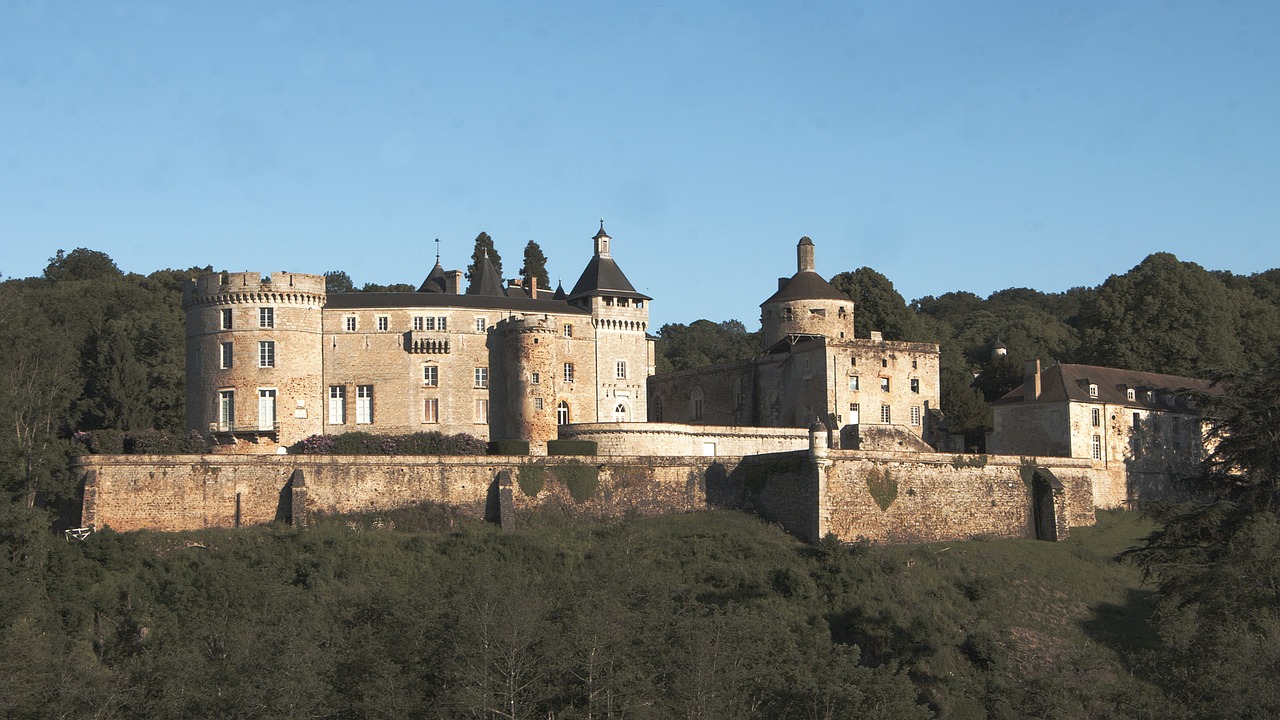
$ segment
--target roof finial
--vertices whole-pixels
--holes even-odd
[[[436,247],[436,263],[439,264],[440,260],[440,242],[438,238],[434,240]]]
[[[603,233],[604,229],[604,220],[602,216],[600,219],[600,229]]]

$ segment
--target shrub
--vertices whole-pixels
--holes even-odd
[[[91,454],[199,454],[206,450],[206,439],[198,432],[193,430],[185,434],[174,435],[164,431],[152,429],[128,432],[112,429],[103,429],[87,432],[74,433],[73,440]]]
[[[290,452],[299,454],[336,455],[485,455],[487,449],[485,441],[467,434],[447,435],[435,431],[414,433],[403,435],[383,435],[364,432],[352,432],[335,435],[312,435],[290,447]]]
[[[539,465],[523,465],[517,471],[517,483],[523,493],[529,497],[536,497],[545,486],[546,470],[545,466]]]
[[[557,456],[565,456],[569,455],[580,456],[593,456],[597,454],[597,443],[593,441],[571,440],[548,440],[548,455]]]
[[[575,502],[582,503],[592,498],[598,488],[598,469],[595,465],[576,464],[556,466],[554,470],[555,477],[568,489],[571,496]]]
[[[488,446],[488,452],[492,455],[529,455],[529,441],[508,439],[504,440],[491,441]]]

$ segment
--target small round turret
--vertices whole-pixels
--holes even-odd
[[[556,382],[556,370],[560,363],[555,342],[557,324],[546,316],[537,317],[524,316],[508,318],[502,325],[505,355],[509,362],[505,380],[507,403],[505,438],[542,443],[557,437],[558,431],[555,414]]]
[[[790,278],[779,278],[779,290],[761,305],[762,342],[766,349],[790,335],[815,335],[837,340],[854,338],[853,301],[832,286],[815,271],[814,244],[808,237],[802,237],[797,246],[797,273]]]

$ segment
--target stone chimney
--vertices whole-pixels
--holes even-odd
[[[806,236],[801,238],[797,246],[797,259],[799,272],[815,272],[815,261],[814,245],[811,239]]]
[[[460,294],[463,287],[464,272],[460,270],[454,270],[445,272],[446,282],[446,292],[449,294]]]
[[[531,299],[537,299],[538,295],[538,287],[537,278],[531,274],[527,281],[527,288]]]
[[[1037,359],[1026,361],[1024,368],[1024,401],[1029,402],[1037,401],[1040,397],[1041,393],[1041,368],[1040,361],[1037,357]]]

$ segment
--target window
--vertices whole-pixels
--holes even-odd
[[[487,423],[489,419],[489,401],[486,399],[475,399],[475,423]]]
[[[567,425],[570,421],[570,411],[569,407],[565,401],[560,401],[557,406],[557,425]]]
[[[1136,401],[1136,390],[1132,388],[1128,388],[1126,394],[1127,400],[1132,401]]]
[[[438,366],[432,365],[423,365],[423,381],[424,385],[432,387],[437,387],[439,383],[438,373],[439,369]]]
[[[437,324],[437,328],[436,329],[443,332],[447,330],[447,317],[436,317]]]
[[[563,336],[567,338],[573,337],[573,324],[565,324],[563,327]]]
[[[1090,383],[1088,387],[1088,391],[1089,397],[1094,398],[1098,398],[1098,385]]]
[[[260,328],[274,328],[274,308],[270,307],[261,307],[259,310],[259,324]]]
[[[531,384],[536,385],[540,384],[540,373],[535,371],[531,373]]]
[[[1152,391],[1146,391],[1145,396],[1146,402],[1151,403],[1155,403],[1155,393]]]
[[[882,367],[887,367],[888,363],[887,359],[882,358]]]
[[[615,406],[613,417],[613,422],[627,422],[627,409],[625,404],[620,403]]]
[[[275,345],[274,341],[259,341],[259,368],[270,368],[275,367]]]
[[[912,360],[912,369],[918,369],[918,361],[916,360]]]
[[[571,363],[564,363],[563,368],[563,376],[564,382],[574,382],[574,365]]]
[[[884,404],[881,408],[881,419],[882,423],[889,424],[892,420],[891,409],[891,405]]]
[[[276,389],[259,389],[258,396],[259,430],[266,431],[270,431],[275,429],[276,414]]]
[[[220,367],[223,369],[228,369],[233,367],[233,343],[229,342],[224,342],[220,344]]]
[[[910,391],[915,394],[919,394],[920,390],[919,379],[910,379]]]
[[[356,331],[357,327],[357,318],[354,316],[346,316],[344,319],[344,327],[347,332],[352,332]]]
[[[477,317],[475,320],[475,329],[477,333],[482,333],[486,332],[487,328],[487,322],[486,318],[481,317]]]
[[[850,391],[858,391],[860,384],[860,380],[858,376],[850,376],[848,383],[848,387]]]
[[[1151,423],[1151,430],[1158,433],[1160,424],[1159,422],[1160,418],[1160,414],[1157,412],[1153,412],[1150,417]]]
[[[361,385],[357,386],[356,419],[357,424],[371,424],[373,421],[373,385]]]
[[[425,329],[425,324],[426,318],[419,316],[415,316],[413,319],[413,331],[421,331]]]
[[[424,408],[423,423],[439,423],[439,402],[438,398],[428,398],[424,400]]]
[[[627,366],[625,361],[616,361],[615,372],[616,379],[625,379],[627,376]]]
[[[851,366],[857,367],[857,357],[851,357]]]
[[[340,425],[345,423],[345,386],[330,386],[328,390],[328,423],[334,425]]]
[[[474,387],[479,388],[488,388],[488,367],[476,367],[474,370]]]
[[[234,428],[235,415],[234,410],[234,390],[224,390],[219,392],[219,430],[230,430]]]
[[[221,309],[221,329],[227,330],[232,328],[232,309]]]
[[[1101,423],[1101,410],[1098,408],[1092,408],[1092,427],[1100,427]]]
[[[886,377],[880,377],[881,388],[882,392],[890,392],[890,378]]]
[[[376,319],[377,330],[385,332],[389,329],[389,320],[388,316],[378,316]]]
[[[910,409],[910,422],[911,426],[920,426],[921,422],[921,408],[918,406],[912,406]]]
[[[1101,436],[1096,434],[1092,436],[1092,458],[1095,460],[1102,460],[1102,449]]]
[[[662,422],[664,414],[662,396],[654,396],[650,406],[654,422]]]
[[[636,299],[638,300],[634,300],[634,307],[639,308],[643,308],[643,305],[644,301],[642,300]]]
[[[1132,427],[1136,429],[1140,426],[1140,413],[1134,412],[1132,416]]]
[[[693,421],[699,420],[703,419],[703,406],[704,394],[701,386],[696,386],[691,395],[691,409]]]
[[[534,406],[535,410],[544,410],[544,400],[540,397],[535,397],[534,400]]]

